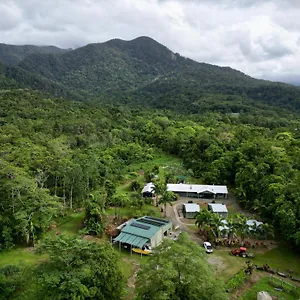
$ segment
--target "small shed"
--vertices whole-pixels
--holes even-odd
[[[228,211],[226,205],[217,203],[208,203],[208,210],[212,212],[212,213],[216,213],[220,215],[220,217],[227,218],[228,216]]]
[[[184,203],[183,206],[183,213],[185,218],[191,219],[195,218],[195,217],[200,211],[200,206],[198,204],[192,203]]]
[[[143,197],[153,197],[155,193],[154,191],[155,185],[151,182],[146,184],[145,185],[143,188],[141,193]]]

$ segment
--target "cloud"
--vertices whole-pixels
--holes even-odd
[[[121,38],[127,40],[144,35],[151,36],[174,51],[198,61],[233,67],[255,77],[292,81],[299,75],[300,65],[300,50],[298,50],[300,42],[300,1],[296,0],[150,0],[42,0],[8,0],[0,4],[1,17],[0,22],[0,42],[15,44],[31,44],[42,45],[51,44],[66,48],[76,48],[92,42],[102,42],[114,38]]]

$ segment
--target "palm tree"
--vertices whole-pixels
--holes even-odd
[[[167,185],[165,183],[161,182],[159,182],[159,181],[155,183],[152,189],[153,192],[154,190],[155,196],[155,206],[158,206],[158,197],[159,195],[163,195],[166,191],[167,193]]]
[[[207,229],[209,226],[212,215],[213,214],[206,209],[202,209],[196,216],[196,220],[195,223],[198,227],[199,228]]]
[[[223,220],[224,220],[219,214],[213,213],[211,216],[209,223],[209,224],[211,228],[215,233],[217,238],[221,237],[220,236],[220,227],[224,225]]]
[[[261,238],[266,239],[269,237],[273,238],[274,236],[274,230],[273,226],[268,224],[269,223],[263,223],[265,224],[260,224],[257,228],[257,233]]]
[[[250,235],[250,229],[248,224],[247,223],[247,218],[246,216],[241,214],[237,214],[235,217],[234,221],[238,235],[239,235],[243,243],[244,243],[245,238]]]
[[[232,219],[228,219],[226,225],[228,229],[227,230],[227,236],[229,239],[234,238],[234,237],[237,233],[237,229],[238,227],[236,221],[237,220]]]
[[[172,201],[178,200],[177,199],[177,195],[170,191],[165,191],[162,195],[158,202],[159,204],[163,204],[164,206],[164,214],[166,218],[166,208],[167,204],[170,204],[172,207]]]

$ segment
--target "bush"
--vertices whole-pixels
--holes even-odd
[[[226,290],[230,291],[234,290],[240,286],[247,280],[247,276],[244,271],[245,270],[242,270],[240,271],[226,283],[225,288],[226,286]]]

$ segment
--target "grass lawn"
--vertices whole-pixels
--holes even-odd
[[[166,169],[172,169],[180,171],[180,170],[184,171],[184,170],[182,166],[182,160],[178,157],[158,151],[154,154],[154,158],[151,160],[139,163],[135,163],[130,165],[129,167],[129,171],[133,171],[146,170],[152,169],[156,164],[160,167],[160,171],[162,171]]]
[[[122,207],[114,208],[112,207],[106,210],[107,215],[111,216],[115,215],[115,213],[119,216],[123,218],[131,218],[135,216],[149,215],[150,216],[161,217],[161,213],[159,208],[152,205],[146,204],[144,204],[141,209],[134,208],[130,207]]]
[[[290,270],[294,271],[296,277],[300,277],[300,257],[296,252],[289,249],[284,245],[279,245],[278,247],[267,252],[263,254],[256,255],[254,259],[256,264],[258,264],[262,265],[266,263],[272,268],[279,271],[286,273]]]
[[[291,300],[295,300],[299,299],[299,298],[291,294],[287,293],[283,291],[277,291],[275,290],[273,285],[270,284],[270,279],[268,275],[267,277],[263,277],[248,290],[239,298],[242,300],[253,300],[257,299],[257,292],[261,291],[265,291],[269,293],[271,296],[275,296],[279,299]]]
[[[79,212],[75,213],[72,213],[66,217],[58,221],[58,226],[50,231],[46,232],[46,236],[55,237],[57,232],[61,234],[70,235],[77,235],[79,230],[81,229],[82,223],[84,219],[84,212]]]
[[[225,283],[230,279],[237,273],[242,269],[246,267],[246,261],[245,259],[229,255],[229,251],[227,250],[213,250],[215,251],[211,255],[215,256],[221,260],[219,261],[223,264],[218,268],[216,269],[215,276],[217,279],[221,278],[224,282]]]
[[[32,265],[41,261],[47,259],[48,256],[44,254],[43,255],[39,255],[34,252],[31,248],[25,248],[19,247],[12,250],[6,251],[1,252],[0,257],[0,267],[2,267],[6,265],[21,265],[19,266],[26,265]]]
[[[251,261],[255,264],[260,265],[267,264],[273,269],[278,270],[282,272],[286,272],[291,269],[295,272],[294,275],[296,277],[300,277],[300,257],[296,253],[282,245],[281,245],[276,248],[263,253],[256,250],[252,251],[252,249],[248,252],[253,252],[255,256]],[[246,266],[246,259],[229,255],[229,250],[218,250],[216,249],[212,255],[220,258],[223,264],[223,268],[217,268],[216,273],[217,278],[221,277],[226,282],[232,277],[240,270]]]

